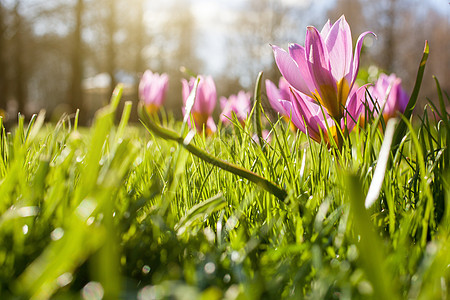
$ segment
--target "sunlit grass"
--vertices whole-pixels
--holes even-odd
[[[378,198],[367,211],[363,204],[373,179],[385,133],[378,124],[369,122],[354,131],[339,151],[313,141],[302,133],[290,131],[282,119],[265,126],[271,130],[272,141],[263,148],[252,139],[256,129],[250,119],[243,126],[235,119],[234,126],[219,128],[220,133],[208,138],[199,134],[193,137],[191,144],[222,160],[258,174],[286,191],[287,198],[280,199],[253,182],[214,166],[192,154],[177,142],[155,137],[139,124],[129,125],[130,104],[126,104],[120,123],[113,123],[121,93],[116,93],[110,104],[98,111],[92,128],[77,128],[73,118],[63,117],[57,125],[43,124],[43,115],[36,116],[27,128],[22,117],[11,134],[2,127],[0,170],[0,277],[1,297],[68,298],[81,296],[88,299],[140,298],[215,299],[306,298],[446,299],[450,282],[450,198],[448,158],[449,117],[444,108],[444,97],[438,86],[439,108],[429,105],[413,124],[404,118],[406,129],[397,151],[391,152]],[[159,119],[163,126],[180,132],[183,125],[164,115]],[[441,120],[430,118],[430,111]]]

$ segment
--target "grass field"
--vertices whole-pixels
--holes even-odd
[[[17,127],[9,133],[2,127],[0,147],[0,298],[109,299],[125,298],[134,299],[277,299],[281,298],[338,299],[447,299],[450,287],[450,229],[449,116],[445,109],[448,98],[437,88],[435,103],[442,104],[438,108],[428,105],[423,114],[397,121],[404,130],[392,131],[394,123],[384,124],[382,120],[371,120],[353,132],[340,150],[312,141],[304,133],[291,131],[282,119],[263,125],[271,131],[271,142],[262,147],[252,139],[257,130],[252,120],[261,113],[256,105],[244,127],[236,121],[234,126],[222,128],[212,137],[186,135],[188,131],[184,124],[164,115],[159,117],[163,132],[147,131],[142,124],[128,125],[131,103],[126,103],[120,123],[113,123],[121,93],[119,88],[109,105],[99,110],[91,128],[77,128],[77,118],[63,117],[57,125],[44,124],[44,114],[36,115],[27,126],[20,117]],[[366,197],[376,201],[367,210],[364,206]]]

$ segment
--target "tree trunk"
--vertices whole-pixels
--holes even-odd
[[[141,73],[145,71],[145,65],[142,53],[142,50],[144,46],[145,31],[145,27],[143,19],[144,9],[143,5],[143,1],[138,0],[136,3],[137,9],[138,19],[136,23],[137,25],[135,31],[136,29],[136,50],[135,71],[137,74]]]
[[[15,26],[15,34],[14,39],[15,43],[14,63],[15,71],[15,97],[17,102],[18,110],[21,114],[25,115],[25,107],[27,94],[26,87],[25,65],[24,56],[24,49],[22,36],[23,34],[22,17],[19,12],[19,8],[21,3],[20,1],[16,1],[14,8]]]
[[[72,112],[75,112],[77,108],[80,109],[80,117],[83,122],[86,119],[84,107],[82,84],[83,70],[83,48],[81,35],[83,26],[82,21],[82,17],[84,9],[84,4],[83,0],[78,0],[75,9],[75,27],[73,33],[73,48],[71,66],[72,64],[72,74],[71,83],[69,91],[69,102]]]
[[[6,85],[7,75],[6,77],[7,69],[5,59],[5,50],[6,46],[4,34],[5,30],[4,17],[4,9],[2,4],[0,2],[0,110],[6,113],[7,107],[7,83]]]
[[[389,6],[388,10],[386,14],[388,18],[388,23],[385,29],[386,42],[385,43],[385,53],[388,55],[385,55],[385,67],[388,72],[392,72],[394,70],[395,54],[395,38],[394,34],[395,30],[396,10],[396,0],[389,0]]]
[[[115,75],[116,69],[115,59],[116,53],[114,36],[116,32],[116,0],[110,0],[109,7],[109,14],[106,21],[106,28],[109,40],[107,46],[107,56],[106,68],[111,80],[110,83],[110,94],[107,96],[110,96],[116,85]]]

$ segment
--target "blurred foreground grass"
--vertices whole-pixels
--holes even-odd
[[[127,125],[131,104],[126,103],[120,124],[113,124],[120,95],[116,95],[111,104],[97,112],[94,124],[89,128],[77,128],[73,119],[65,117],[55,126],[44,124],[42,113],[26,127],[22,117],[11,134],[2,127],[0,149],[0,298],[111,299],[124,298],[137,299],[276,299],[280,298],[341,299],[367,298],[382,299],[447,299],[450,286],[450,252],[449,117],[445,109],[427,108],[417,125],[408,128],[399,148],[389,156],[389,162],[374,205],[366,211],[363,203],[372,182],[383,138],[383,132],[378,125],[367,126],[352,133],[350,141],[338,152],[310,141],[303,133],[291,133],[287,125],[279,120],[272,128],[272,142],[263,149],[252,138],[254,130],[249,121],[244,128],[236,121],[234,128],[220,128],[221,134],[208,139],[196,134],[191,143],[224,160],[255,172],[286,190],[288,196],[283,202],[247,180],[213,166],[193,156],[177,143],[153,137],[141,126]],[[181,127],[170,118],[162,117],[163,125],[170,128]]]

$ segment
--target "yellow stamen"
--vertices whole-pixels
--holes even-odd
[[[289,124],[290,129],[292,132],[296,132],[298,130],[297,128],[291,120],[290,122],[290,118],[287,116],[283,116],[283,118],[286,122],[287,123]]]
[[[338,100],[341,109],[346,106],[345,105],[350,91],[350,87],[346,79],[344,78],[343,78],[337,83],[338,95]]]
[[[321,92],[320,94],[316,89],[313,94],[313,98],[317,101],[325,108],[329,115],[333,117],[337,120],[341,118],[342,116],[342,109],[339,104],[338,101],[335,89],[331,86],[327,85],[323,85],[319,87]],[[322,94],[323,98],[319,95]]]
[[[148,104],[145,106],[149,114],[150,115],[151,115],[157,112],[159,108],[160,107],[152,103],[150,104]]]
[[[210,116],[206,113],[193,112],[192,114],[193,116],[195,121],[195,125],[198,132],[202,132],[204,126],[206,132],[205,132],[207,136],[212,135],[213,133],[211,129],[207,126],[207,121],[209,117]]]

